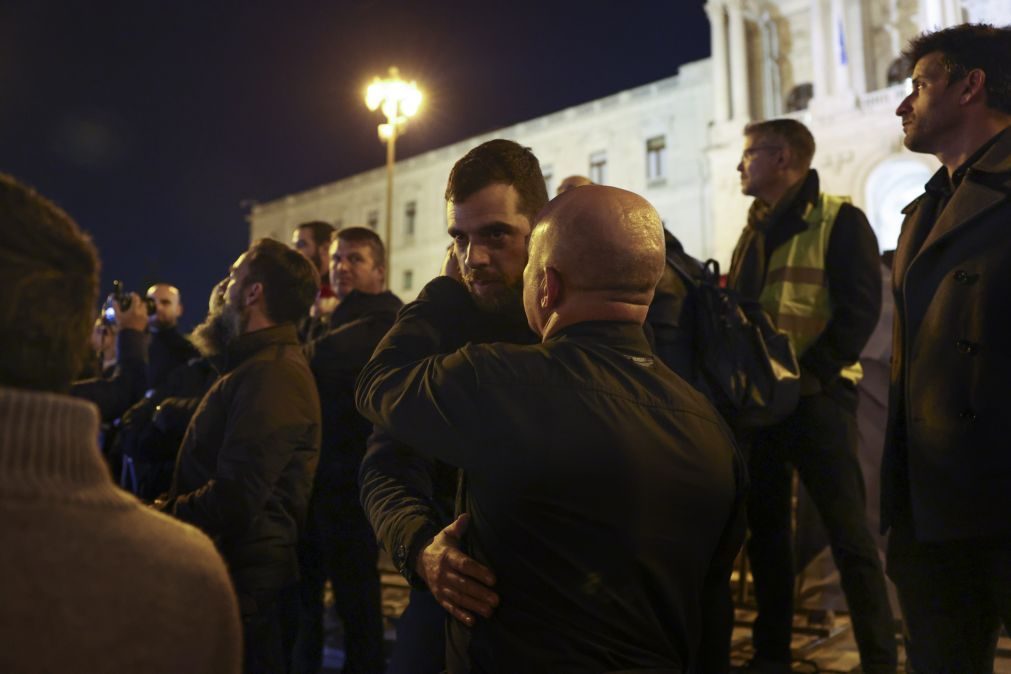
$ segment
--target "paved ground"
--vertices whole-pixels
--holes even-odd
[[[859,661],[848,614],[842,612],[826,615],[816,612],[802,611],[795,614],[793,647],[794,657],[793,672],[835,674],[840,673],[855,674],[860,672]],[[387,624],[387,647],[392,650],[395,640],[395,622],[406,606],[408,591],[406,583],[386,562],[383,566],[383,609]],[[733,666],[741,666],[749,660],[753,652],[750,637],[751,625],[755,612],[749,608],[741,608],[736,611],[736,624],[733,635],[731,661]],[[330,611],[327,623],[327,645],[324,656],[324,674],[335,674],[340,671],[344,659],[340,626]],[[1011,640],[1003,636],[999,643],[995,674],[1011,674]],[[904,664],[905,656],[900,645],[900,664]]]

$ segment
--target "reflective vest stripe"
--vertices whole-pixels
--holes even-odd
[[[825,264],[829,240],[841,206],[850,201],[847,197],[821,194],[816,204],[809,206],[803,217],[808,227],[775,249],[770,258],[760,301],[779,329],[786,332],[799,359],[821,334],[832,317],[832,309]],[[858,361],[842,369],[841,376],[855,383],[862,378],[862,370]]]

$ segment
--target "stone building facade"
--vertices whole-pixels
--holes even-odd
[[[396,163],[390,287],[407,301],[437,272],[448,242],[443,194],[452,164],[471,147],[498,136],[529,145],[541,161],[550,196],[565,175],[579,174],[642,194],[656,206],[667,226],[695,257],[718,259],[725,267],[744,222],[749,200],[740,194],[737,171],[745,123],[751,120],[791,115],[809,125],[819,146],[813,162],[827,191],[848,195],[866,212],[884,250],[895,247],[902,207],[918,194],[937,166],[934,158],[905,151],[901,142],[901,127],[893,112],[906,93],[905,74],[897,58],[903,45],[920,31],[968,21],[1011,24],[1011,4],[1004,0],[708,0],[704,7],[710,21],[712,56],[683,66],[672,77],[459,142]],[[379,168],[253,207],[249,215],[251,239],[268,236],[287,241],[293,226],[310,219],[324,219],[339,226],[368,225],[381,232],[385,216],[385,168]]]

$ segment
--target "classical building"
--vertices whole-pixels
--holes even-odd
[[[450,167],[470,148],[494,137],[510,138],[532,148],[541,162],[550,196],[561,179],[570,174],[587,174],[596,182],[618,186],[642,194],[656,206],[666,224],[695,257],[718,259],[725,266],[745,220],[748,200],[740,194],[738,172],[743,127],[748,121],[790,115],[809,125],[819,145],[813,162],[827,191],[848,195],[867,213],[883,251],[896,245],[901,208],[918,194],[938,164],[932,157],[910,153],[901,146],[901,128],[893,112],[906,93],[905,72],[897,58],[903,45],[920,31],[964,22],[1011,23],[1011,4],[1004,0],[709,0],[704,7],[710,21],[712,57],[681,66],[672,77],[478,136],[398,162],[396,168],[390,288],[408,300],[438,271],[447,243],[443,194]],[[251,239],[268,236],[287,241],[295,224],[323,218],[339,226],[366,225],[381,232],[385,214],[385,171],[382,167],[253,207],[249,217]]]

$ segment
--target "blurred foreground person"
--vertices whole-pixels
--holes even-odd
[[[423,356],[440,350],[435,326],[453,318],[467,290],[460,282],[444,276],[429,283],[416,301],[405,308],[359,379],[356,401],[365,416],[414,448],[465,469],[464,507],[470,518],[456,521],[438,536],[455,537],[467,526],[466,551],[478,562],[494,570],[501,603],[490,618],[450,623],[446,641],[449,672],[579,672],[645,669],[654,672],[685,672],[696,666],[702,627],[701,610],[717,586],[723,592],[744,533],[740,490],[745,478],[728,428],[704,397],[653,357],[642,326],[664,263],[664,237],[658,214],[642,197],[614,188],[587,186],[557,198],[542,212],[531,239],[523,287],[524,310],[530,325],[542,338],[542,345],[469,345],[446,355]]]
[[[86,356],[98,283],[98,259],[91,243],[63,211],[9,177],[0,175],[0,316],[5,327],[0,334],[0,602],[0,672],[203,672],[239,672],[240,638],[237,607],[224,564],[208,538],[194,528],[146,508],[113,485],[96,446],[99,419],[93,404],[64,395]]]
[[[359,494],[358,473],[372,427],[354,408],[354,386],[356,377],[373,352],[377,344],[393,324],[402,302],[392,293],[385,290],[385,249],[377,233],[364,227],[351,227],[340,230],[330,248],[330,280],[340,302],[330,318],[330,332],[305,346],[322,404],[322,440],[319,462],[311,496],[306,532],[300,543],[299,628],[292,663],[293,674],[316,674],[321,667],[323,644],[323,587],[328,578],[332,586],[336,611],[342,622],[346,656],[343,673],[381,673],[385,669],[381,594],[376,537],[362,509]]]
[[[203,398],[185,433],[167,500],[155,502],[167,512],[200,528],[214,539],[226,561],[238,595],[245,639],[245,671],[281,673],[287,671],[282,614],[293,597],[298,571],[296,546],[299,530],[304,522],[320,441],[320,403],[312,376],[296,337],[295,324],[307,314],[318,290],[317,272],[304,257],[280,243],[267,239],[256,242],[233,263],[220,312],[211,314],[194,333],[225,335],[226,352],[221,376]]]
[[[888,572],[896,584],[907,629],[909,661],[918,672],[992,672],[1000,623],[1011,630],[1011,453],[1008,449],[1011,427],[1007,388],[1011,375],[1011,315],[1008,311],[1011,282],[1011,29],[968,24],[917,37],[904,53],[912,67],[912,93],[898,106],[907,149],[936,156],[942,166],[925,186],[925,193],[904,209],[905,218],[893,263],[895,318],[888,426],[882,470],[882,526],[891,529],[887,555]]]

